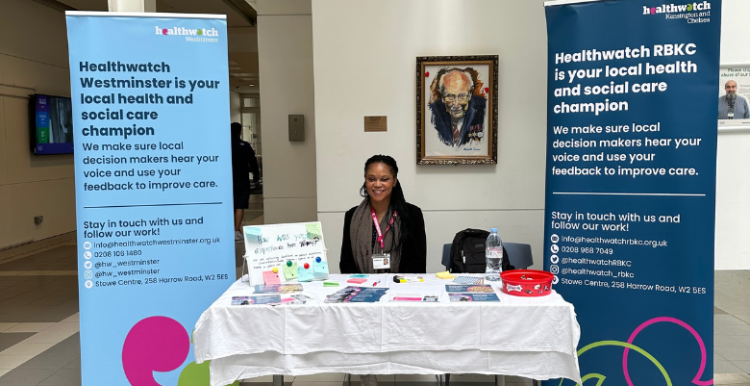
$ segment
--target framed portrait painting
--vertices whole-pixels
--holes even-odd
[[[497,93],[498,55],[486,55],[484,56],[461,56],[417,57],[417,165],[435,164],[497,164],[497,126],[498,104]]]

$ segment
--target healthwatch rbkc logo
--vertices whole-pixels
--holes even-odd
[[[657,7],[653,7],[643,6],[643,14],[646,15],[663,14],[670,13],[693,12],[711,10],[711,5],[708,1],[704,1],[701,3],[675,4],[665,4]]]
[[[181,27],[165,28],[160,28],[159,26],[155,26],[156,34],[159,35],[163,35],[167,36],[171,35],[184,36],[196,36],[219,37],[218,32],[215,28],[207,29],[203,28],[193,29]]]

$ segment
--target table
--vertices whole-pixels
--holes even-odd
[[[347,286],[348,275],[333,274],[329,280],[338,280],[342,287],[323,287],[322,281],[304,283],[304,294],[319,300],[313,304],[273,306],[267,305],[231,306],[231,297],[251,295],[253,289],[245,282],[237,281],[200,316],[193,334],[196,363],[210,360],[211,386],[224,386],[237,380],[275,374],[296,376],[323,373],[380,374],[430,374],[463,373],[515,375],[539,380],[565,378],[581,383],[577,354],[580,332],[573,306],[556,293],[536,298],[525,298],[508,295],[495,288],[501,302],[449,302],[444,286],[452,281],[439,279],[433,274],[424,275],[425,283],[393,283],[391,275],[371,275],[363,286],[371,286],[374,281],[380,280],[379,285],[390,289],[379,303],[323,304],[325,296]],[[397,294],[434,294],[440,296],[440,303],[402,302],[388,302]]]

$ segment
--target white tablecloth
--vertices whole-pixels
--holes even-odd
[[[237,380],[272,374],[299,375],[335,372],[358,374],[431,374],[454,373],[499,374],[522,376],[537,379],[565,378],[581,382],[576,351],[581,332],[572,306],[556,293],[540,298],[524,298],[507,295],[496,289],[500,302],[449,302],[444,286],[452,281],[439,279],[428,273],[423,283],[393,283],[391,275],[372,275],[363,286],[372,287],[373,281],[380,280],[378,287],[390,288],[387,294],[379,303],[324,304],[325,296],[347,286],[348,275],[331,275],[330,280],[338,280],[342,287],[324,287],[322,282],[304,283],[304,294],[317,299],[312,304],[275,306],[261,305],[231,306],[231,297],[252,295],[253,290],[246,282],[237,281],[201,316],[194,331],[195,355],[198,364],[210,359],[211,386],[223,386]],[[440,295],[440,303],[390,302],[391,297],[398,295]]]

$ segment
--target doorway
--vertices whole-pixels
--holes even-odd
[[[241,100],[241,123],[243,127],[242,134],[242,138],[251,145],[255,152],[259,167],[260,173],[258,183],[253,183],[251,187],[249,206],[245,213],[243,220],[243,225],[256,225],[263,224],[263,166],[260,109],[260,100],[259,95],[247,94],[243,94]]]

